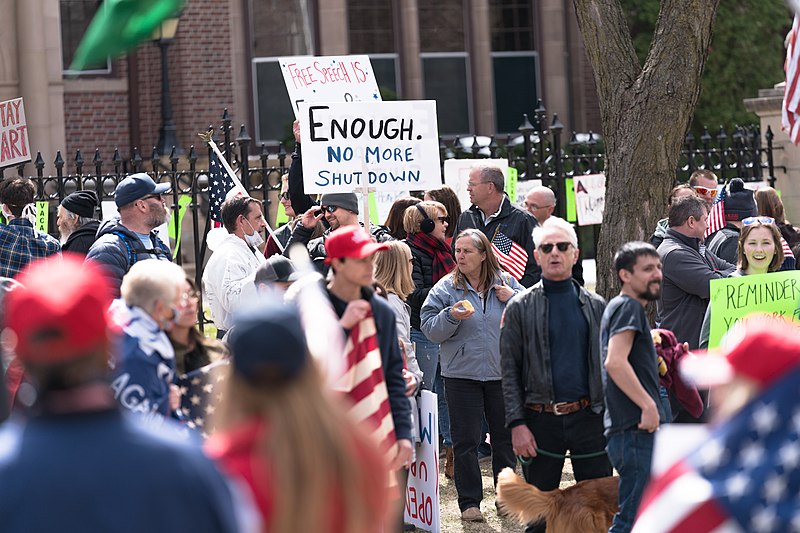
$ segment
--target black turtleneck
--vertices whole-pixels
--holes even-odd
[[[549,320],[548,327],[552,376],[555,402],[573,402],[589,395],[588,377],[589,329],[578,296],[578,289],[571,278],[561,281],[553,281],[542,278],[545,292],[549,306]]]

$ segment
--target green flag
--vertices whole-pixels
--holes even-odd
[[[104,63],[107,57],[116,57],[134,48],[142,41],[150,38],[155,30],[163,21],[176,15],[182,8],[185,0],[106,0],[99,8],[82,39],[75,54],[70,70],[81,70]]]

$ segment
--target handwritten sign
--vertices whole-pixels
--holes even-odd
[[[508,182],[508,164],[506,159],[446,159],[444,165],[444,183],[455,191],[461,204],[462,210],[466,210],[472,205],[467,189],[467,185],[470,171],[477,166],[486,166],[497,167],[501,169],[506,177],[506,182]]]
[[[734,328],[744,317],[755,312],[768,313],[779,321],[790,321],[800,319],[800,271],[791,270],[758,275],[711,280],[710,285],[711,304],[709,343],[709,348],[718,347],[724,334]]]
[[[40,231],[47,234],[49,227],[49,202],[45,201],[36,201],[36,218],[35,227]]]
[[[371,102],[382,101],[368,55],[354,55],[352,56],[300,56],[279,58],[279,62],[295,115],[299,119],[300,103],[305,102],[315,103],[324,102]]]
[[[31,160],[31,155],[28,138],[25,112],[22,97],[16,99],[0,102],[0,168],[14,165]]]
[[[575,175],[573,179],[578,225],[582,226],[602,223],[603,217],[605,189],[605,176],[602,174],[594,174],[590,175]]]
[[[303,161],[304,187],[306,193],[352,192],[362,187],[364,181],[374,190],[393,191],[424,190],[441,186],[436,111],[436,101],[395,101],[368,103],[362,102],[317,104],[301,103]]]
[[[416,445],[416,458],[410,467],[406,495],[405,522],[412,524],[421,529],[436,533],[440,532],[439,467],[438,402],[436,394],[429,391],[422,390],[420,397],[416,399],[419,431],[419,441]]]

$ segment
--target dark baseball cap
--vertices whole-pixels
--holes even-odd
[[[262,264],[257,270],[255,276],[255,283],[292,282],[297,280],[300,276],[296,271],[292,262],[287,258],[281,255],[273,255],[267,259],[266,263]]]
[[[156,184],[148,174],[144,173],[137,173],[128,176],[119,183],[115,190],[115,202],[118,207],[125,206],[139,199],[152,194],[164,194],[170,190],[171,186],[169,183]]]

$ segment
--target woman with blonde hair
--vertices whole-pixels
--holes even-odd
[[[755,193],[755,198],[757,205],[759,215],[773,218],[777,227],[792,253],[795,258],[800,251],[800,231],[791,224],[785,217],[784,207],[781,199],[775,189],[769,186],[758,189]],[[782,270],[790,269],[785,266]]]
[[[430,290],[421,313],[423,331],[432,341],[441,343],[440,361],[449,411],[454,454],[455,480],[462,521],[484,521],[480,507],[483,491],[477,448],[483,439],[482,428],[483,418],[488,423],[492,449],[492,467],[495,483],[501,470],[506,467],[515,468],[516,458],[513,452],[510,429],[505,426],[505,412],[503,396],[500,350],[500,322],[508,300],[523,289],[516,279],[502,271],[486,236],[478,229],[468,229],[459,233],[455,241],[456,268]]]
[[[239,479],[249,488],[262,519],[262,531],[274,533],[318,532],[329,533],[372,533],[382,530],[386,520],[388,467],[376,452],[377,446],[348,418],[342,405],[324,385],[320,373],[307,351],[305,336],[296,307],[288,305],[261,305],[241,314],[230,334],[232,356],[231,373],[218,413],[221,430],[207,441],[206,450],[229,476]]]

